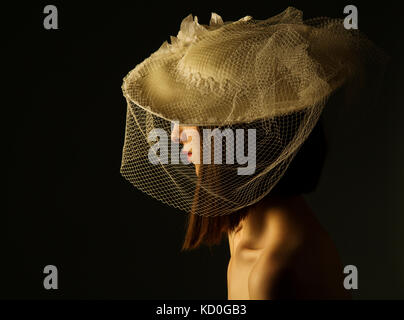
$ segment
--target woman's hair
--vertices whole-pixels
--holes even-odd
[[[186,232],[182,250],[188,250],[197,248],[202,244],[211,246],[221,242],[223,235],[235,229],[239,224],[241,220],[245,218],[253,207],[257,205],[266,198],[274,195],[284,197],[297,195],[314,191],[317,185],[325,159],[326,153],[326,142],[321,120],[320,119],[291,162],[285,173],[268,195],[253,205],[245,207],[231,214],[212,216],[201,216],[196,213],[200,207],[209,204],[213,210],[220,210],[220,204],[216,198],[201,190],[201,183],[197,184],[191,211],[188,215]],[[219,165],[212,164],[208,165],[201,164],[198,175],[198,181],[221,181],[223,178]]]

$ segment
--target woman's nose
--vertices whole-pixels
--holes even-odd
[[[176,143],[179,143],[182,131],[181,127],[176,122],[173,127],[171,133],[171,140]]]

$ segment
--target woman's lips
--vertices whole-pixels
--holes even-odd
[[[186,151],[182,150],[182,153],[188,156],[187,157],[187,158],[189,162],[191,162],[192,152],[190,151]]]

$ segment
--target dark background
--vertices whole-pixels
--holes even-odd
[[[383,96],[371,106],[360,102],[348,108],[326,108],[324,116],[329,152],[318,190],[307,197],[322,223],[335,241],[344,263],[356,265],[359,271],[359,289],[352,295],[359,299],[404,298],[404,193],[403,111],[401,99],[403,80],[401,20],[398,8],[387,2],[274,1],[210,2],[189,1],[186,5],[174,1],[86,2],[42,2],[26,4],[2,12],[3,18],[9,18],[6,47],[11,50],[12,57],[4,62],[18,79],[9,82],[16,91],[4,110],[8,112],[3,120],[9,136],[6,152],[10,162],[7,168],[7,188],[4,251],[2,249],[0,297],[5,298],[132,298],[137,299],[226,298],[226,270],[229,256],[227,243],[210,249],[205,247],[192,252],[180,253],[185,227],[185,214],[156,201],[132,187],[119,173],[125,126],[126,104],[121,91],[122,78],[172,35],[176,36],[182,19],[190,13],[198,16],[200,23],[207,24],[212,11],[222,15],[224,20],[236,20],[249,14],[257,19],[265,19],[282,11],[290,4],[303,11],[305,18],[318,16],[343,17],[344,5],[356,4],[359,14],[359,28],[390,55],[391,61],[383,81]],[[47,291],[43,287],[43,267],[49,264],[57,265],[59,272],[59,289]],[[59,30],[44,30],[43,25],[43,8],[48,4],[56,4],[59,14]]]

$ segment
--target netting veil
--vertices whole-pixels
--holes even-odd
[[[269,193],[282,176],[296,153],[315,125],[329,96],[359,73],[364,61],[369,58],[372,44],[356,30],[346,30],[341,19],[318,18],[304,21],[300,10],[289,8],[283,12],[266,20],[256,20],[249,16],[233,22],[224,22],[220,16],[213,13],[209,25],[199,24],[197,17],[187,16],[182,22],[177,37],[171,37],[171,44],[166,42],[148,58],[134,68],[124,79],[122,90],[127,102],[127,118],[121,170],[122,175],[136,187],[157,199],[186,212],[207,216],[228,214],[255,203]],[[172,132],[182,128],[193,127],[200,135],[200,141],[192,137],[200,146],[198,157],[201,164],[197,166],[184,160],[181,151],[181,140],[172,139]]]

